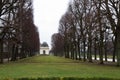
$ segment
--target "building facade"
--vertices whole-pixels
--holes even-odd
[[[44,41],[41,45],[40,50],[40,55],[49,55],[49,47],[47,43],[45,42]]]
[[[47,55],[49,55],[49,47],[40,47],[40,54]]]

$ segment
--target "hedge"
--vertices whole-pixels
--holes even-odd
[[[120,80],[120,79],[106,78],[84,78],[70,77],[66,77],[62,78],[58,77],[49,77],[51,78],[44,77],[46,78],[42,77],[44,78],[23,78],[9,79],[1,79],[4,80]]]

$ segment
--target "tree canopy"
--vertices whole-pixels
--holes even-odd
[[[3,59],[6,58],[8,58],[9,61],[10,57],[13,62],[19,58],[23,58],[29,56],[35,55],[36,54],[34,53],[39,51],[39,44],[40,46],[39,39],[39,34],[37,28],[34,24],[33,17],[33,4],[32,0],[0,0],[0,57],[1,61],[0,62],[3,63]]]

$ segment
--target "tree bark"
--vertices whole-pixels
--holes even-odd
[[[0,45],[0,62],[2,65],[3,61],[3,42],[1,40]]]
[[[107,63],[107,47],[106,38],[105,40],[105,44],[104,48],[105,52],[105,60]]]
[[[77,45],[78,49],[77,47],[78,51],[79,60],[81,60],[81,56],[80,47],[80,40],[78,38],[78,44]]]
[[[96,44],[96,40],[95,38],[94,45],[94,60],[97,60],[97,48]]]
[[[120,25],[118,25],[116,31],[117,35],[116,36],[116,48],[117,60],[117,66],[120,66]],[[120,23],[119,22],[119,24],[120,24]]]
[[[12,48],[12,52],[11,61],[15,61],[16,60],[15,55],[15,44],[13,44]]]
[[[84,38],[83,45],[83,56],[84,54],[83,59],[85,62],[86,60],[86,47],[85,40]]]

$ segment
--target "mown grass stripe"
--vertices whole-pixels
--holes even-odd
[[[36,79],[40,77],[61,77],[59,78],[70,77],[76,78],[78,77],[86,79],[87,78],[93,78],[93,77],[97,78],[101,78],[101,77],[105,78],[116,79],[120,79],[120,67],[111,66],[99,65],[91,63],[86,63],[78,61],[76,61],[59,57],[51,56],[36,56],[34,57],[28,58],[14,62],[12,62],[0,65],[0,79],[10,78],[12,80],[14,78],[19,79],[24,77],[27,78],[31,78]]]

